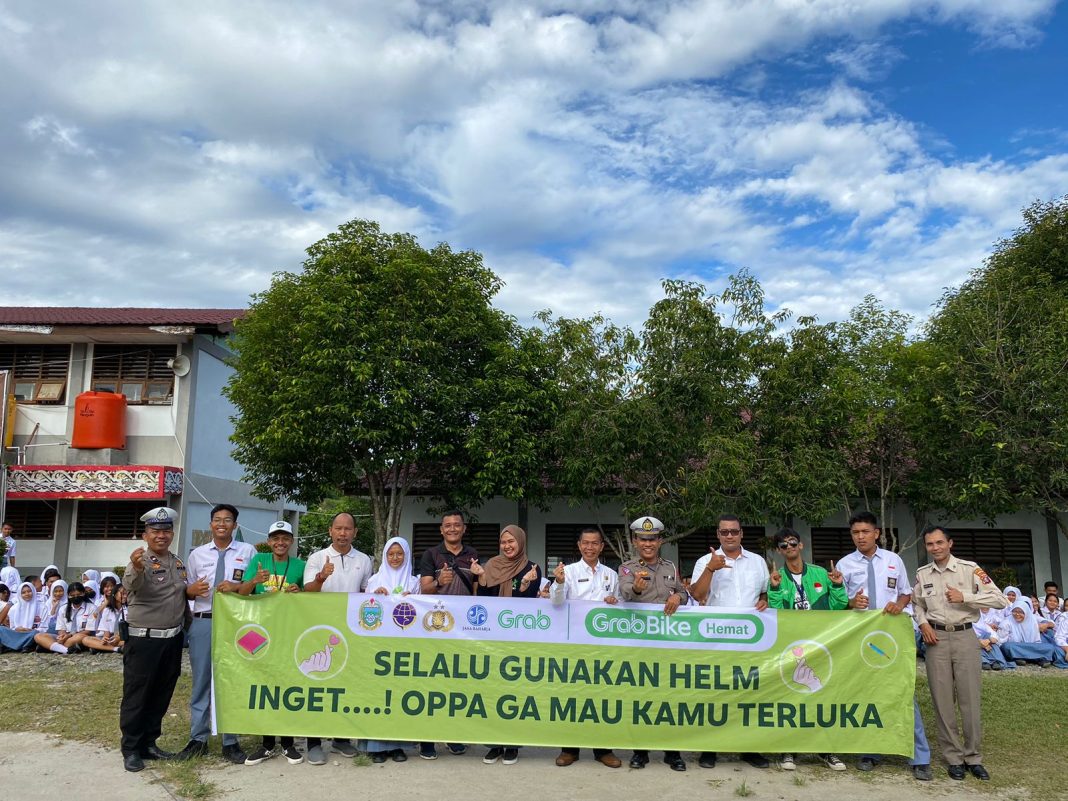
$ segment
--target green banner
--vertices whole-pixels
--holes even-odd
[[[214,691],[218,730],[235,733],[528,745],[695,750],[912,754],[915,648],[910,618],[877,612],[765,611],[684,607],[668,618],[657,605],[624,605],[455,597],[277,593],[258,596],[216,595],[213,624]]]

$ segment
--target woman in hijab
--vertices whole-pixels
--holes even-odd
[[[499,542],[500,554],[492,558],[483,567],[473,560],[471,570],[477,581],[476,594],[482,596],[529,598],[537,598],[541,586],[542,572],[540,567],[528,559],[526,552],[526,532],[517,525],[509,525],[502,530]],[[490,748],[483,760],[487,764],[493,764],[500,760],[507,766],[518,762],[518,747],[497,745]]]
[[[1023,665],[1028,662],[1036,662],[1043,668],[1051,665],[1068,670],[1068,663],[1062,650],[1042,638],[1030,599],[1021,595],[1011,606],[1009,616],[1003,619],[998,634],[1002,641],[1001,648],[1007,659],[1015,660],[1017,665]]]
[[[40,621],[40,609],[35,589],[30,582],[22,582],[7,614],[7,624],[0,627],[0,650],[27,651],[32,649],[37,627]]]
[[[88,581],[94,581],[98,586],[101,576],[100,571],[93,569],[87,569],[82,573],[81,581],[83,584]]]
[[[88,623],[87,628],[92,630],[81,642],[82,646],[93,651],[120,653],[124,644],[118,632],[121,612],[122,614],[120,593],[113,592],[97,607]]]
[[[50,596],[41,607],[40,618],[34,640],[41,649],[66,654],[68,649],[57,640],[57,625],[58,617],[66,601],[67,583],[60,578],[51,583]]]
[[[0,583],[6,585],[12,593],[16,592],[22,582],[19,572],[15,567],[8,566],[0,569]]]
[[[50,600],[51,592],[51,585],[56,581],[61,579],[61,573],[56,565],[49,565],[42,571],[41,578],[41,588],[38,592],[38,598],[44,604]]]
[[[981,669],[999,671],[1006,669],[1015,669],[1015,662],[1007,660],[1001,648],[998,628],[1002,621],[1002,610],[997,610],[990,608],[984,608],[980,613],[979,620],[974,623],[973,629],[980,643]]]
[[[385,543],[379,570],[368,579],[367,586],[368,591],[373,593],[397,596],[406,596],[419,591],[419,578],[413,575],[410,547],[406,540],[395,536]],[[400,742],[367,740],[366,749],[374,763],[384,763],[388,757],[395,762],[403,762],[408,760],[404,750],[410,744]]]

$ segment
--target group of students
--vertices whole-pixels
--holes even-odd
[[[1015,586],[1005,586],[1003,593],[1009,601],[1009,607],[999,610],[989,609],[983,611],[973,628],[981,644],[982,669],[998,671],[1032,663],[1044,668],[1053,667],[1068,669],[1068,602],[1060,598],[1056,584],[1047,581],[1045,599],[1041,603],[1036,596],[1028,596]]]
[[[34,650],[62,654],[86,652],[121,653],[123,644],[123,628],[126,618],[126,593],[117,574],[90,569],[84,572],[80,581],[66,582],[55,565],[50,565],[39,575],[29,575],[23,580],[14,566],[0,568],[0,650],[28,652]]]

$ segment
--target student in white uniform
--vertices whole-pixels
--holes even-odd
[[[66,646],[58,641],[58,617],[66,602],[67,584],[64,580],[55,580],[51,583],[50,596],[41,607],[40,618],[34,640],[40,649],[57,653],[66,654],[68,650]]]
[[[557,564],[549,589],[549,597],[553,605],[562,605],[569,600],[580,600],[606,603],[612,605],[617,604],[618,582],[618,573],[600,562],[599,558],[604,548],[603,533],[597,527],[585,527],[578,533],[577,546],[582,557],[579,561],[565,565],[562,560]],[[593,752],[595,760],[610,768],[619,768],[623,762],[611,750],[594,748]],[[579,759],[579,748],[564,746],[555,761],[556,766],[567,767]]]
[[[93,633],[81,640],[83,646],[93,651],[121,653],[123,643],[118,631],[122,611],[120,593],[112,592],[97,608],[90,624]]]

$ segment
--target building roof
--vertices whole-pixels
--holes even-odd
[[[148,326],[210,326],[228,330],[236,318],[244,317],[248,309],[188,308],[81,307],[0,307],[0,325],[35,325],[120,326],[125,325]]]

